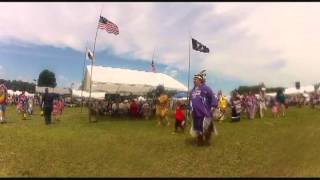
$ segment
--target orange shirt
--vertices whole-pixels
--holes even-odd
[[[0,104],[6,104],[6,98],[5,94],[1,94],[3,95],[0,95]]]

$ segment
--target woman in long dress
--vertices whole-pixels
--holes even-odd
[[[255,95],[251,92],[250,91],[248,97],[247,101],[247,105],[248,107],[249,117],[250,119],[254,119],[255,117],[256,110],[257,106],[257,101]]]

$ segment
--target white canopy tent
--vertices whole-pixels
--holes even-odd
[[[14,91],[14,95],[19,95],[23,92],[18,90],[16,91]]]
[[[25,95],[28,97],[34,97],[34,94],[27,92],[25,92]]]
[[[22,91],[17,91],[19,90],[15,91],[14,91],[10,89],[7,90],[8,94],[12,96],[13,95],[18,95],[22,94]],[[32,97],[35,95],[31,93],[30,93],[26,91],[25,90],[25,95],[28,97]]]
[[[168,90],[184,91],[185,92],[187,91],[187,87],[178,81],[171,77],[167,75],[162,73],[158,73],[125,69],[97,66],[93,66],[92,87],[92,92],[103,92],[113,94],[123,94],[144,95],[151,90],[156,88],[158,85],[162,85]],[[86,69],[85,82],[85,89],[88,93],[90,88],[91,65],[88,65]]]
[[[172,98],[173,100],[180,101],[186,101],[187,99],[187,97],[182,97],[180,98]]]
[[[14,92],[16,92],[10,89],[8,89],[7,92],[9,95],[14,95]]]
[[[66,94],[70,94],[70,89],[68,88],[63,88],[55,87],[57,88],[46,87],[42,87],[36,86],[36,93],[45,93],[45,88],[48,88],[48,92],[52,93],[56,93],[62,95]]]
[[[146,99],[144,97],[140,96],[138,97],[138,101],[146,101]]]
[[[301,89],[296,89],[296,87],[294,87],[286,88],[284,92],[285,95],[299,94],[308,93],[314,92],[314,90],[315,90],[313,85],[308,85],[310,86],[304,86],[299,88]]]

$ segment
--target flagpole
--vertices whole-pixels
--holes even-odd
[[[152,57],[152,72],[155,72],[154,57],[156,47],[154,47],[154,49]]]
[[[85,53],[83,66],[83,70],[82,83],[81,98],[81,103],[82,103],[81,107],[81,111],[82,113],[83,105],[83,97],[84,83],[85,68],[86,60],[87,49],[88,41],[86,44]]]
[[[91,102],[91,97],[92,87],[92,83],[93,67],[93,62],[96,58],[95,52],[96,42],[97,37],[98,33],[99,22],[98,22],[96,30],[95,40],[94,42],[93,55],[93,59],[91,61],[91,71],[90,82],[89,97],[89,102]],[[89,121],[91,121],[91,115],[89,112]],[[99,18],[99,21],[102,13],[102,9],[103,9],[102,7]]]
[[[154,59],[155,47],[154,49],[152,57],[152,60],[154,60]]]
[[[190,97],[189,88],[190,74],[190,41],[191,37],[190,32],[190,28],[189,30],[189,39],[188,37],[189,43],[189,56],[188,60],[189,58],[188,75],[188,84],[187,99],[187,103],[188,107],[186,116],[187,118],[188,119],[189,119],[190,105]]]

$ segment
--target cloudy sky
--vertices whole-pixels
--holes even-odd
[[[211,49],[209,54],[191,51],[191,76],[203,69],[208,71],[207,80],[209,85],[215,90],[223,89],[226,93],[240,85],[255,85],[263,81],[267,86],[294,86],[295,81],[301,81],[302,86],[317,83],[319,79],[318,69],[320,65],[320,22],[320,3],[233,3],[229,2],[211,3],[149,3],[145,2],[129,3],[72,3],[0,3],[0,78],[7,79],[18,79],[32,82],[39,74],[45,68],[55,72],[58,86],[70,87],[71,83],[79,85],[82,77],[84,58],[84,50],[87,45],[93,50],[94,39],[99,15],[101,10],[103,16],[118,25],[120,33],[118,37],[99,29],[96,46],[97,65],[149,71],[152,55],[155,48],[155,61],[157,72],[167,73],[187,86],[188,68],[188,51],[190,36],[196,39]]]

